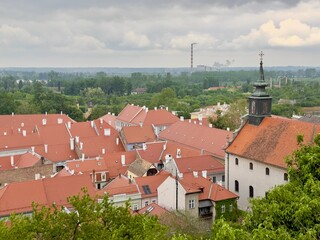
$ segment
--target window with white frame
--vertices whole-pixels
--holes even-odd
[[[221,213],[225,213],[225,206],[224,203],[221,207]]]
[[[195,207],[195,200],[194,199],[190,199],[189,202],[189,209],[194,209]]]
[[[149,204],[148,200],[147,202],[146,200],[144,203],[144,206],[148,206]]]
[[[138,210],[138,204],[133,204],[133,209],[134,211]]]
[[[233,205],[231,203],[229,206],[229,212],[232,212],[233,208]]]

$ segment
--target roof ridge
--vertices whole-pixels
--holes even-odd
[[[140,107],[140,110],[129,120],[130,124],[134,118],[139,114],[140,114],[140,113],[143,109],[143,107]]]

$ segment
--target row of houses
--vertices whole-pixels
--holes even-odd
[[[250,209],[250,199],[263,196],[276,185],[284,184],[289,181],[286,167],[285,158],[298,148],[297,135],[304,135],[304,144],[311,144],[320,130],[318,123],[307,122],[279,117],[271,115],[272,101],[266,90],[267,84],[264,80],[263,65],[261,60],[260,65],[260,78],[255,84],[256,90],[249,98],[249,114],[243,117],[241,126],[234,132],[213,128],[202,119],[190,120],[179,118],[164,108],[150,110],[144,106],[127,105],[118,116],[110,113],[94,121],[77,123],[64,114],[13,115],[0,117],[0,217],[6,217],[13,212],[26,214],[30,214],[32,201],[49,207],[53,202],[58,206],[69,207],[66,197],[79,193],[82,187],[86,187],[91,196],[101,198],[106,193],[116,206],[122,206],[128,201],[133,212],[158,212],[184,210],[197,217],[213,219],[222,215],[226,216],[235,213],[238,207],[243,210]]]

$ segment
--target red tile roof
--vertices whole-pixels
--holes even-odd
[[[188,121],[178,121],[168,127],[163,131],[159,134],[159,138],[181,144],[195,149],[202,150],[204,153],[213,155],[222,159],[224,159],[224,148],[226,147],[227,139],[232,139],[232,132],[227,131],[219,129],[202,126],[187,122]]]
[[[139,157],[151,163],[159,163],[161,159],[163,161],[164,161],[167,154],[168,154],[172,155],[174,159],[175,158],[177,153],[177,150],[180,149],[181,155],[181,157],[199,156],[200,155],[200,151],[195,150],[182,145],[181,144],[163,141],[159,142],[149,143],[146,143],[146,150],[140,149],[136,150]]]
[[[107,123],[115,129],[116,128],[115,124],[115,120],[118,118],[116,116],[109,113],[105,115],[100,118]]]
[[[123,127],[122,130],[123,135],[127,144],[139,143],[152,142],[156,140],[156,135],[154,134],[153,127],[151,126],[141,126],[143,127],[137,126],[129,126],[127,127]]]
[[[142,195],[142,197],[152,197],[157,196],[157,189],[167,178],[170,174],[165,172],[163,174],[153,175],[155,176],[136,177],[134,180],[138,186],[140,191]],[[150,191],[151,192],[147,192],[145,191],[143,186],[148,186],[148,188]]]
[[[42,120],[46,118],[46,125],[58,125],[58,119],[61,119],[62,123],[60,124],[64,124],[68,122],[68,121],[73,122],[75,121],[70,118],[64,114],[47,114],[49,115],[43,114],[23,114],[19,115],[1,115],[0,118],[0,125],[2,128],[5,127],[12,128],[10,129],[17,130],[18,128],[22,128],[28,126],[35,127],[37,124],[38,126],[42,125]]]
[[[14,163],[13,167],[11,164],[11,156],[6,156],[0,157],[0,170],[3,170],[1,171],[17,168],[21,168],[30,167],[36,164],[39,160],[39,158],[35,155],[30,154],[32,153],[27,152],[25,153],[14,155],[12,155]]]
[[[118,120],[126,122],[130,122],[132,121],[134,117],[136,117],[139,112],[143,110],[143,108],[142,107],[128,104],[119,114],[117,117],[117,121]]]
[[[80,190],[84,187],[87,189],[89,194],[93,197],[95,196],[95,190],[93,186],[92,181],[89,175],[82,174],[73,176],[56,178],[49,178],[43,179],[24,182],[11,183],[0,189],[0,216],[8,215],[14,213],[23,213],[32,211],[32,202],[36,202],[41,206],[45,205],[50,206],[54,203],[58,206],[69,206],[67,199],[70,196],[76,195],[82,191]]]
[[[164,214],[169,212],[169,211],[161,207],[157,204],[156,203],[153,203],[149,204],[150,205],[144,207],[139,210],[138,211],[139,214],[144,214],[153,216],[157,216],[159,217]]]
[[[222,172],[224,172],[224,165],[218,160],[210,155],[203,155],[201,156],[190,157],[184,158],[175,158],[174,160],[178,168],[179,172],[184,173],[195,171],[201,171],[205,170],[209,173]]]
[[[316,133],[320,133],[320,125],[283,118],[275,117],[266,117],[259,126],[257,126],[246,123],[235,138],[234,140],[226,150],[226,152],[249,159],[258,161],[284,168],[286,168],[285,157],[289,155],[298,148],[297,139],[297,135],[304,135],[304,143],[311,143]]]
[[[108,193],[110,197],[111,196],[112,196],[120,194],[128,194],[126,195],[134,194],[138,194],[139,192],[139,190],[137,184],[133,182],[126,177],[122,175],[120,176],[119,176],[113,180],[104,188],[99,191],[99,195],[103,195],[103,193]]]
[[[237,195],[233,193],[221,186],[215,183],[213,183],[209,180],[202,177],[202,176],[198,175],[198,177],[195,177],[193,173],[184,173],[182,179],[179,179],[179,181],[188,193],[191,192],[199,192],[199,200],[204,200],[209,199],[213,201],[219,201],[229,199],[233,199],[238,197]]]

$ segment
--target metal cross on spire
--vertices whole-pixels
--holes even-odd
[[[259,53],[260,59],[261,63],[263,60],[264,53],[262,51]]]

